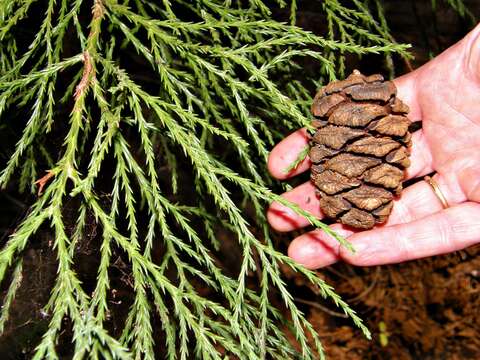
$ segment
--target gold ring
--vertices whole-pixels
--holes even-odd
[[[448,202],[446,199],[446,198],[440,189],[439,186],[436,181],[435,181],[429,176],[425,176],[424,179],[431,187],[433,190],[435,194],[441,203],[444,209],[448,208],[449,206]]]

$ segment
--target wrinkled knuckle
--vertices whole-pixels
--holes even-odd
[[[399,260],[401,261],[415,258],[415,247],[414,243],[411,238],[401,233],[399,235],[398,233],[397,244],[397,255]]]
[[[437,230],[436,236],[437,234],[436,240],[438,244],[438,247],[444,249],[448,249],[452,248],[452,228],[451,219],[448,217],[444,217],[438,221],[436,230]]]
[[[397,201],[394,205],[395,216],[395,220],[394,224],[404,223],[408,223],[414,220],[414,216],[411,207],[406,205],[406,204],[401,201]]]

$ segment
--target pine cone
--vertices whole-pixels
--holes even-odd
[[[411,135],[409,131],[410,120],[405,116],[409,111],[409,107],[396,97],[396,88],[393,82],[384,80],[381,75],[364,76],[356,69],[346,80],[330,82],[318,92],[313,102],[312,112],[315,117],[314,126],[316,130],[314,134],[309,155],[313,164],[311,168],[311,179],[318,189],[321,210],[328,217],[355,228],[370,229],[377,223],[385,223],[393,206],[392,200],[401,193],[405,169],[410,165],[409,150],[411,143]]]

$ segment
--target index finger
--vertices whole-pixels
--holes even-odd
[[[310,160],[308,156],[292,170],[287,171],[288,167],[296,161],[300,153],[308,146],[309,146],[310,136],[305,128],[303,128],[292,133],[276,145],[270,153],[267,166],[271,175],[280,180],[283,180],[292,177],[309,169],[311,164]]]

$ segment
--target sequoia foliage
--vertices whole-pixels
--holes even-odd
[[[155,346],[161,344],[165,358],[192,358],[219,359],[232,354],[242,359],[293,358],[311,359],[324,356],[319,338],[294,301],[281,275],[281,264],[301,273],[326,298],[330,298],[369,337],[370,333],[352,309],[320,278],[275,249],[264,213],[266,205],[274,200],[284,203],[329,233],[328,227],[271,191],[276,185],[265,170],[269,149],[288,132],[310,124],[311,96],[320,85],[344,74],[346,57],[381,53],[392,70],[392,55],[408,58],[406,45],[396,43],[390,33],[379,1],[352,0],[348,6],[337,0],[317,2],[323,8],[326,36],[318,36],[295,25],[297,2],[197,0],[0,0],[0,131],[10,128],[17,136],[0,172],[0,188],[25,193],[30,209],[0,250],[0,280],[8,285],[1,312],[0,332],[9,320],[9,310],[22,279],[22,258],[40,232],[49,232],[58,267],[50,298],[43,310],[50,324],[33,351],[33,359],[59,359],[57,344],[68,323],[75,359],[158,359]],[[117,253],[125,260],[133,299],[120,332],[111,331],[109,323],[112,300],[111,271]],[[91,237],[92,222],[99,233],[99,262],[92,291],[87,291],[78,272],[78,248]],[[217,257],[222,231],[238,244],[241,267],[234,272]],[[314,64],[316,77],[306,78],[300,76],[305,58]],[[153,318],[159,319],[161,336],[154,336]],[[281,307],[269,301],[273,293],[283,300]],[[298,347],[287,338],[287,333],[294,334]],[[351,246],[336,234],[330,233],[345,246]],[[287,12],[288,23],[277,20]],[[199,289],[209,288],[208,296]]]

